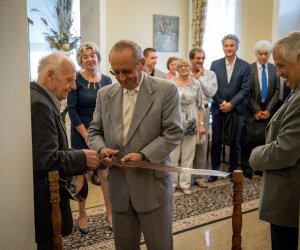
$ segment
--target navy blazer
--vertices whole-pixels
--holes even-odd
[[[226,62],[225,57],[212,62],[210,70],[214,71],[217,77],[218,89],[213,99],[211,110],[212,114],[219,114],[220,112],[219,105],[224,101],[229,102],[233,105],[234,109],[239,116],[243,115],[245,111],[245,100],[249,92],[250,86],[250,65],[246,61],[242,60],[237,57],[235,63],[229,84],[227,79]]]
[[[58,110],[50,96],[42,87],[35,83],[31,83],[30,89],[31,99],[32,142],[33,164],[34,196],[34,204],[35,228],[36,242],[45,241],[51,241],[53,237],[53,233],[51,217],[51,210],[49,186],[46,181],[48,176],[48,172],[55,169],[59,171],[60,178],[65,179],[69,176],[83,174],[86,170],[86,158],[84,152],[80,150],[73,150],[69,149],[64,124]],[[67,197],[61,194],[60,199],[60,204],[62,220],[62,235],[65,236],[72,232],[73,223],[69,200]]]

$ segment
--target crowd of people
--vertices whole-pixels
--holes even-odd
[[[285,249],[288,240],[291,249],[296,249],[299,226],[299,181],[300,173],[298,147],[300,132],[298,108],[300,75],[300,33],[295,32],[276,43],[274,47],[269,41],[263,40],[257,42],[254,47],[254,53],[257,59],[251,65],[237,56],[240,40],[235,34],[227,34],[221,42],[225,56],[212,62],[210,69],[204,69],[205,51],[200,48],[192,48],[187,58],[170,57],[167,62],[168,74],[156,68],[158,56],[154,48],[142,49],[136,42],[123,39],[114,45],[109,53],[110,73],[118,82],[113,85],[111,78],[98,71],[101,60],[99,49],[94,43],[88,42],[81,45],[77,52],[77,62],[82,68],[80,72],[76,72],[74,64],[67,56],[60,52],[55,52],[41,59],[38,70],[38,80],[31,83],[32,123],[35,206],[36,240],[40,250],[53,249],[49,189],[45,180],[50,170],[57,169],[62,179],[68,182],[75,176],[79,187],[96,172],[100,182],[106,206],[108,229],[113,232],[116,249],[139,249],[142,232],[148,249],[173,249],[172,226],[172,194],[179,188],[186,195],[192,194],[191,186],[195,184],[206,189],[210,183],[218,180],[217,176],[192,176],[188,174],[177,174],[139,168],[128,171],[113,166],[115,158],[121,161],[145,161],[188,168],[220,170],[222,149],[226,146],[230,148],[228,172],[229,176],[240,167],[246,178],[252,179],[254,174],[262,174],[264,184],[261,197],[260,218],[271,223],[271,236],[274,249]],[[72,226],[71,212],[68,198],[62,195],[61,203],[63,236],[70,234]],[[71,144],[69,149],[63,122],[58,113],[61,101],[66,99],[71,122]],[[82,234],[90,233],[84,201],[79,203],[78,227]],[[272,51],[276,67],[268,61]],[[292,91],[288,97],[285,91]]]

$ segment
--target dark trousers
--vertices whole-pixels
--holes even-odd
[[[223,125],[225,117],[225,113],[219,113],[221,114],[216,114],[212,116],[212,138],[211,157],[212,169],[215,170],[219,170],[221,162],[222,142],[222,135]],[[237,121],[235,135],[233,142],[230,146],[230,157],[229,155],[230,166],[228,170],[228,172],[232,172],[237,169],[240,152],[240,144],[241,134],[243,122],[243,117],[241,116],[237,116]]]
[[[270,223],[271,233],[272,250],[297,250],[298,244],[298,238],[299,228],[297,227],[285,227],[272,224],[271,225]]]
[[[40,241],[42,242],[37,242],[37,250],[54,250],[54,245],[53,241]]]

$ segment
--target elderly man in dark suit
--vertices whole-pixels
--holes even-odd
[[[67,97],[68,92],[76,88],[75,80],[76,74],[75,66],[69,58],[60,52],[55,52],[39,60],[38,77],[37,82],[32,82],[30,86],[31,100],[32,143],[33,157],[34,195],[35,229],[37,248],[39,250],[50,250],[54,249],[53,242],[53,231],[51,217],[51,210],[48,174],[50,170],[58,170],[60,178],[68,182],[72,175],[81,175],[85,173],[87,168],[94,169],[99,166],[100,162],[98,155],[96,151],[86,149],[82,150],[73,150],[69,149],[64,124],[59,112],[60,102]],[[73,221],[68,197],[61,192],[60,205],[62,220],[62,236],[72,233]]]
[[[233,125],[235,128],[232,132],[234,133],[232,141],[230,143],[230,166],[228,170],[230,173],[237,169],[240,150],[240,140],[243,121],[243,117],[245,110],[245,99],[248,94],[250,85],[250,67],[248,63],[238,58],[236,54],[239,44],[239,40],[237,36],[232,34],[228,34],[222,40],[223,50],[225,54],[225,57],[212,62],[210,69],[216,73],[218,86],[217,92],[214,96],[211,108],[212,116],[212,142],[211,155],[212,169],[216,170],[220,169],[222,144],[222,136],[223,124],[229,112],[235,112],[236,120]],[[210,176],[208,180],[210,182],[214,182],[218,178],[214,176]]]
[[[271,223],[271,233],[272,249],[277,250],[297,250],[298,246],[299,222],[300,188],[300,156],[299,152],[300,146],[300,50],[300,32],[294,32],[276,42],[272,49],[274,62],[277,67],[277,75],[285,78],[288,86],[292,91],[278,111],[272,117],[266,128],[266,144],[253,149],[249,161],[250,165],[253,169],[263,171],[263,179],[262,192],[259,210],[260,219]]]
[[[114,45],[109,55],[109,59],[111,66],[111,72],[116,78],[119,84],[114,84],[101,89],[97,94],[96,107],[92,121],[88,130],[89,134],[89,147],[109,156],[118,152],[118,156],[122,157],[122,161],[147,161],[166,164],[170,162],[169,153],[174,150],[181,140],[183,133],[178,92],[176,86],[169,81],[149,76],[143,71],[144,59],[141,48],[134,41],[122,40]],[[173,250],[172,229],[172,177],[170,173],[138,168],[127,170],[112,166],[109,170],[109,193],[112,205],[113,215],[113,229],[116,249],[128,249],[133,250],[140,249],[141,232],[143,234],[148,249],[165,250]],[[106,157],[102,161],[109,163],[110,159]]]
[[[257,58],[257,61],[251,64],[251,73],[250,92],[247,101],[247,107],[245,117],[245,123],[242,134],[241,159],[241,166],[245,177],[252,179],[252,170],[248,163],[252,149],[265,143],[265,128],[274,112],[279,96],[280,84],[279,86],[280,81],[276,74],[276,66],[268,62],[269,55],[272,47],[270,41],[262,40],[256,43],[254,47],[255,54]]]

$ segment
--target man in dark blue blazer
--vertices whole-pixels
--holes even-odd
[[[247,102],[247,107],[244,119],[245,123],[242,134],[241,153],[241,166],[245,177],[252,179],[252,170],[249,164],[249,159],[251,151],[256,147],[265,144],[265,129],[273,114],[274,114],[275,108],[279,98],[280,83],[279,79],[276,75],[276,66],[268,62],[268,60],[272,46],[270,42],[265,40],[261,40],[256,43],[254,47],[255,54],[257,58],[257,61],[251,64],[251,75],[250,90]],[[263,81],[262,79],[265,72],[267,86],[265,94],[263,90]]]
[[[243,121],[243,117],[245,110],[245,99],[249,93],[250,81],[250,67],[248,63],[238,58],[236,54],[239,44],[238,36],[231,34],[225,36],[222,40],[223,49],[225,57],[212,62],[210,69],[216,73],[218,85],[218,89],[217,92],[213,98],[211,109],[212,115],[212,144],[211,155],[212,169],[216,170],[220,169],[222,145],[222,138],[223,124],[227,115],[231,112],[235,112],[236,116],[235,128],[233,132],[233,139],[229,146],[230,146],[230,166],[227,172],[232,172],[237,168],[240,149],[240,140]],[[211,176],[208,181],[213,182],[217,180],[217,177]]]
[[[55,52],[39,60],[38,77],[37,82],[30,83],[31,107],[32,139],[33,167],[34,197],[35,235],[38,250],[53,250],[53,230],[51,218],[51,208],[48,175],[49,171],[53,170],[57,170],[61,179],[69,182],[71,176],[84,174],[87,170],[87,168],[94,169],[98,167],[100,163],[99,157],[96,151],[87,149],[79,150],[75,150],[69,149],[64,123],[59,113],[60,102],[67,97],[68,92],[76,88],[75,80],[76,74],[76,68],[72,61],[66,56],[60,52]],[[72,231],[73,227],[73,222],[69,199],[64,193],[60,192],[60,204],[62,224],[61,231],[63,236],[69,235]]]

